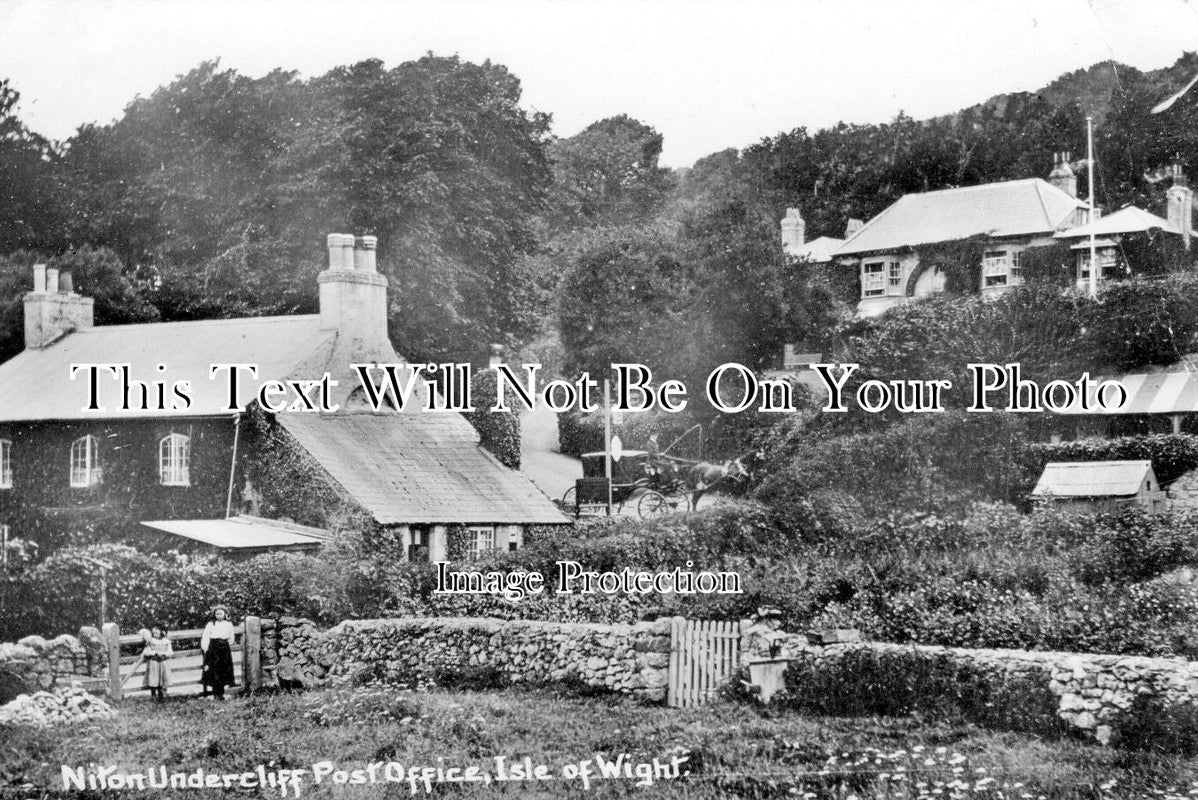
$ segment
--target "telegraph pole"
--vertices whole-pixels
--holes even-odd
[[[1098,281],[1097,274],[1098,266],[1096,256],[1096,244],[1093,226],[1097,219],[1095,203],[1094,178],[1093,129],[1092,116],[1087,116],[1087,158],[1090,212],[1089,217],[1090,230],[1089,239],[1089,294],[1091,298],[1096,298]]]

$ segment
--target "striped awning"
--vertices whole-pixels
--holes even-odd
[[[1198,373],[1186,372],[1164,372],[1095,378],[1093,385],[1097,386],[1108,380],[1116,380],[1121,383],[1128,397],[1120,408],[1100,409],[1095,401],[1095,391],[1088,392],[1088,410],[1083,409],[1081,399],[1060,413],[1072,415],[1095,415],[1176,414],[1198,412]],[[1112,393],[1108,390],[1107,397],[1113,401]]]

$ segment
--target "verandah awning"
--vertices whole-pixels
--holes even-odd
[[[1188,372],[1161,372],[1099,377],[1093,379],[1096,386],[1107,380],[1118,380],[1127,392],[1127,401],[1119,408],[1105,410],[1097,407],[1093,392],[1089,393],[1088,402],[1090,410],[1083,410],[1080,398],[1066,410],[1060,413],[1072,415],[1113,415],[1156,414],[1168,415],[1198,412],[1198,373]],[[1107,396],[1113,400],[1112,393],[1108,391]]]
[[[257,517],[244,515],[226,519],[141,521],[141,524],[153,529],[190,539],[222,550],[241,552],[273,550],[315,550],[333,537],[328,530]]]

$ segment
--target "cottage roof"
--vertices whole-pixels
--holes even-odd
[[[1182,231],[1165,219],[1135,206],[1129,206],[1101,218],[1092,223],[1057,232],[1054,236],[1058,238],[1068,238],[1087,237],[1092,233],[1096,236],[1111,236],[1120,234],[1141,232],[1154,229],[1159,229],[1172,234],[1181,235]]]
[[[867,223],[836,252],[835,256],[846,256],[961,239],[980,234],[1001,237],[1051,234],[1068,223],[1075,210],[1088,208],[1088,204],[1039,178],[1018,180],[905,195]]]
[[[44,348],[28,349],[0,365],[0,422],[148,417],[209,416],[223,413],[228,400],[225,380],[208,380],[210,364],[251,363],[259,365],[259,382],[245,377],[239,393],[242,404],[252,399],[260,380],[293,377],[317,379],[321,375],[294,374],[295,366],[315,352],[328,351],[337,337],[336,331],[320,329],[319,315],[292,316],[103,326],[75,331]],[[108,371],[100,371],[99,400],[105,412],[85,412],[89,399],[87,374],[69,379],[72,364],[129,364],[130,378],[144,382],[165,381],[168,389],[176,380],[191,381],[191,406],[185,410],[136,412],[121,411],[122,385]]]
[[[1066,462],[1048,462],[1032,494],[1033,497],[1128,497],[1136,495],[1145,479],[1151,476],[1155,484],[1155,477],[1149,460],[1130,460],[1124,461]]]
[[[341,413],[329,415],[278,415],[277,420],[324,468],[352,498],[382,524],[478,523],[482,524],[565,523],[570,520],[523,474],[509,469],[476,444],[477,433],[460,415],[449,413]]]

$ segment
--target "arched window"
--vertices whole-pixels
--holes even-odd
[[[11,440],[0,439],[0,489],[12,488],[11,449]]]
[[[98,485],[102,479],[102,472],[99,461],[98,442],[94,436],[87,435],[75,440],[72,444],[70,454],[70,486],[82,488]]]
[[[190,486],[189,464],[190,448],[189,436],[176,433],[172,433],[160,440],[160,484],[167,486]]]

